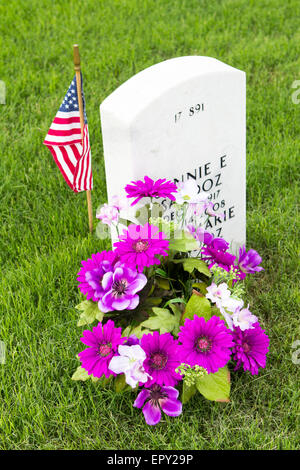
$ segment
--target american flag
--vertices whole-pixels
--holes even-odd
[[[50,150],[55,161],[67,183],[74,192],[84,191],[92,189],[93,184],[91,164],[91,156],[87,120],[85,110],[85,101],[82,87],[81,86],[84,115],[84,119],[83,140],[81,136],[81,130],[76,78],[75,76],[67,92],[44,141],[44,143]]]

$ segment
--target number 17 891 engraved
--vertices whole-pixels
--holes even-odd
[[[185,112],[183,111],[176,112],[174,116],[175,122],[176,123],[184,117],[186,116],[191,117],[192,117],[198,114],[199,112],[204,111],[204,103],[197,103],[197,104],[192,106],[187,110]]]

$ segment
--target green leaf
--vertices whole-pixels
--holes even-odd
[[[185,311],[182,317],[182,324],[186,318],[193,319],[195,314],[199,317],[204,317],[206,321],[211,318],[211,306],[209,300],[205,297],[203,297],[197,294],[193,294],[187,303]]]
[[[91,377],[88,375],[88,371],[84,369],[80,366],[79,366],[73,374],[71,378],[72,380],[77,381],[85,381],[89,379]]]
[[[207,294],[207,284],[203,282],[196,282],[192,284],[192,287],[195,288],[199,289],[202,294],[205,295]]]
[[[154,297],[148,297],[145,302],[144,305],[144,306],[149,307],[159,306],[161,304],[162,300],[162,298]]]
[[[211,373],[197,380],[196,385],[197,389],[203,396],[209,400],[221,402],[229,402],[230,388],[230,373],[227,367],[225,367],[220,369],[214,374]]]
[[[187,252],[197,250],[199,250],[199,245],[197,241],[189,233],[182,230],[183,231],[177,232],[176,233],[176,239],[170,239],[169,244],[169,250],[179,251],[183,252]]]
[[[164,308],[168,306],[169,304],[171,307],[171,304],[181,303],[186,304],[186,302],[184,298],[175,298],[171,299],[164,304]]]
[[[190,273],[192,273],[195,268],[198,272],[202,273],[208,277],[211,277],[212,273],[211,272],[204,261],[197,258],[186,258],[182,260],[183,262],[183,266],[184,270]]]
[[[197,391],[197,389],[195,385],[187,386],[185,381],[183,381],[182,395],[181,399],[183,404],[187,403],[195,394]]]
[[[174,315],[178,316],[179,319],[180,317],[182,312],[181,311],[179,307],[178,306],[178,302],[174,303],[170,303],[169,307],[170,307],[174,314]],[[180,299],[184,302],[185,303],[184,299]],[[172,299],[175,300],[177,299]]]
[[[153,332],[146,328],[144,329],[142,328],[142,324],[140,324],[131,331],[131,335],[135,335],[139,340],[144,334],[152,333]]]
[[[166,278],[168,278],[168,274],[162,269],[161,268],[157,268],[155,271],[155,273],[161,277]]]
[[[122,337],[126,337],[124,336],[128,337],[130,334],[131,328],[132,327],[128,326],[122,331]]]
[[[161,334],[169,332],[177,331],[179,325],[180,317],[180,313],[176,312],[173,316],[169,309],[161,308],[153,308],[152,310],[155,316],[150,317],[145,321],[140,324],[143,326],[149,328],[152,330],[159,330]]]
[[[124,374],[120,374],[115,378],[114,387],[115,385],[115,390],[118,394],[119,393],[124,389],[126,385],[125,376]]]
[[[95,383],[95,382],[99,382],[100,380],[100,378],[96,377],[95,378],[92,374],[90,375],[91,381]]]
[[[170,284],[168,280],[167,279],[157,278],[156,279],[156,283],[159,288],[166,290],[170,290]]]
[[[75,307],[78,310],[82,312],[80,315],[79,322],[78,320],[77,326],[81,326],[86,324],[90,324],[94,322],[96,318],[98,321],[102,321],[104,316],[104,313],[99,310],[98,305],[97,303],[90,300],[85,300]]]

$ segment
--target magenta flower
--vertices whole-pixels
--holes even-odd
[[[175,184],[170,181],[166,181],[166,179],[158,179],[156,182],[147,176],[145,176],[143,180],[133,181],[124,188],[127,193],[127,198],[136,198],[131,204],[132,206],[136,204],[144,197],[157,197],[168,198],[175,201],[175,197],[171,194],[174,192],[177,192],[177,188]]]
[[[159,229],[155,226],[149,225],[147,222],[144,226],[132,224],[128,226],[128,230],[125,229],[120,237],[120,241],[113,244],[117,249],[117,251],[120,261],[133,268],[137,267],[139,272],[142,272],[144,268],[156,264],[160,264],[160,260],[156,256],[167,256],[168,252],[169,242],[165,239],[165,235],[163,232],[159,232]]]
[[[239,369],[243,365],[244,372],[245,371],[249,370],[252,375],[257,375],[259,367],[264,368],[266,367],[266,356],[269,349],[269,339],[257,321],[253,326],[253,328],[243,331],[238,327],[234,327],[233,338],[234,342],[233,357],[237,362],[235,370]]]
[[[191,366],[198,365],[204,367],[208,373],[214,373],[220,368],[225,366],[229,361],[231,354],[230,348],[233,346],[232,336],[230,332],[226,327],[223,320],[216,316],[212,316],[206,323],[205,318],[194,315],[194,320],[186,319],[184,325],[180,327],[179,340],[182,344],[180,347],[180,362],[189,364]]]
[[[240,276],[238,276],[242,279],[245,278],[247,273],[251,273],[258,272],[262,271],[264,269],[260,266],[257,266],[261,263],[262,259],[258,253],[255,250],[251,249],[247,252],[246,253],[245,245],[239,249],[239,253],[238,266],[240,270]]]
[[[228,252],[226,251],[229,249],[229,245],[224,239],[220,238],[212,238],[207,236],[205,242],[206,246],[202,248],[201,252],[202,254],[202,259],[209,262],[209,269],[216,264],[221,267],[228,272],[229,272],[232,266],[234,266],[234,262],[236,257]]]
[[[216,264],[228,272],[229,272],[232,266],[234,266],[234,262],[236,257],[228,252],[221,250],[216,249],[209,247],[204,247],[201,252],[202,254],[202,259],[209,262],[209,268],[210,268]]]
[[[198,241],[207,245],[209,245],[214,238],[212,234],[207,231],[202,227],[197,227],[199,228],[194,227],[192,224],[188,224],[190,225],[187,225],[187,228],[193,237]]]
[[[136,294],[143,289],[147,282],[147,277],[143,274],[139,273],[135,270],[126,267],[119,262],[114,266],[113,271],[106,272],[103,276],[101,284],[103,291],[102,295],[98,302],[99,310],[105,313],[115,310],[126,310],[124,309],[132,310],[136,308],[139,303],[139,296]]]
[[[162,387],[156,384],[150,389],[143,389],[139,394],[134,402],[133,406],[139,408],[143,408],[143,412],[147,425],[155,425],[161,420],[161,410],[169,416],[176,417],[180,415],[182,411],[182,403],[178,400],[177,400],[179,392],[175,388],[167,386]],[[146,404],[144,404],[146,400]]]
[[[113,267],[118,257],[117,253],[112,251],[103,251],[100,253],[92,254],[90,258],[86,261],[82,261],[82,267],[78,274],[79,288],[81,292],[87,296],[87,299],[92,299],[95,303],[100,299],[103,293],[103,290],[101,282],[103,277],[106,272],[113,270]]]
[[[108,320],[106,324],[99,323],[92,331],[84,329],[81,341],[89,347],[78,354],[80,360],[84,369],[87,370],[88,374],[99,378],[103,375],[107,378],[111,375],[116,375],[111,371],[109,370],[108,366],[113,356],[117,354],[118,346],[123,344],[127,338],[121,336],[121,328],[115,328],[113,320]]]
[[[181,375],[175,372],[175,369],[181,364],[178,355],[178,343],[169,332],[160,335],[156,330],[152,334],[144,334],[139,342],[146,355],[146,359],[143,364],[146,371],[152,378],[152,380],[149,379],[145,386],[145,387],[149,387],[154,384],[161,385],[173,386],[182,379]]]
[[[133,334],[129,336],[126,341],[125,344],[129,346],[136,345],[140,344],[140,339],[137,338],[136,335]]]

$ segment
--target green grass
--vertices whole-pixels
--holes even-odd
[[[299,365],[292,364],[292,342],[299,338],[299,293],[297,281],[299,219],[296,208],[298,198],[300,107],[292,103],[292,83],[299,78],[300,62],[299,1],[202,0],[138,0],[78,1],[12,0],[0,3],[0,79],[6,83],[7,91],[6,105],[0,105],[1,193],[0,255],[1,259],[0,316],[0,338],[7,346],[7,363],[0,366],[0,449],[299,449]],[[247,243],[263,255],[264,273],[251,279],[247,287],[253,309],[270,335],[271,345],[267,367],[255,378],[243,373],[232,374],[231,402],[225,405],[208,402],[198,396],[185,406],[182,416],[175,419],[164,417],[161,424],[154,428],[146,426],[141,412],[132,408],[133,394],[116,394],[111,390],[101,390],[91,383],[76,383],[69,380],[76,366],[81,329],[76,327],[77,315],[74,307],[81,297],[76,287],[76,275],[81,259],[104,247],[103,242],[87,235],[87,214],[84,194],[74,195],[64,182],[47,149],[41,144],[72,77],[72,45],[76,42],[80,43],[92,150],[95,188],[93,194],[94,208],[104,202],[106,197],[99,109],[100,102],[118,86],[137,72],[153,64],[172,57],[197,54],[215,57],[247,72]]]

